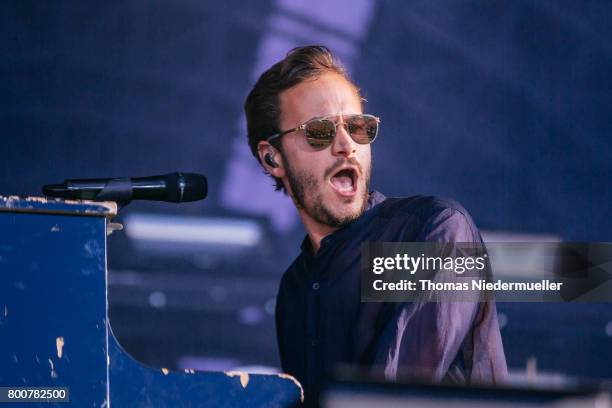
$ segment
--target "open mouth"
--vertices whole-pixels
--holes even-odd
[[[330,183],[336,192],[343,196],[351,196],[355,194],[357,185],[357,173],[354,169],[350,168],[344,168],[339,171],[333,175],[330,179]]]

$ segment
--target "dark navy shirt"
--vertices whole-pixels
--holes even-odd
[[[392,381],[398,374],[415,375],[432,381],[447,380],[458,383],[485,382],[494,383],[502,381],[508,375],[494,302],[426,302],[386,303],[360,302],[360,244],[365,241],[400,242],[482,242],[480,235],[467,211],[457,202],[431,197],[417,196],[400,199],[387,199],[380,193],[372,192],[366,212],[357,220],[324,238],[318,251],[314,255],[308,236],[304,239],[301,253],[283,275],[277,297],[276,314],[277,335],[282,368],[297,378],[304,386],[306,403],[314,403],[321,387],[340,364],[378,371]]]

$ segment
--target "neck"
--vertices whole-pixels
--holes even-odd
[[[319,250],[321,244],[321,240],[327,236],[338,230],[338,228],[329,226],[325,224],[322,224],[314,219],[302,209],[298,209],[298,213],[301,219],[309,237],[314,254]]]

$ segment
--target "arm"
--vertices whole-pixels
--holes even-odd
[[[413,302],[399,305],[395,318],[391,319],[380,348],[378,360],[384,365],[385,378],[393,379],[402,374],[419,377],[426,380],[439,381],[445,379],[455,382],[500,382],[508,375],[494,302],[475,302],[441,301],[439,302]],[[446,208],[435,214],[426,222],[419,240],[430,242],[481,242],[480,236],[469,215],[458,209]]]

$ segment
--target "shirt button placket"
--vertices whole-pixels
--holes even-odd
[[[319,334],[315,332],[314,338],[311,339],[310,344],[312,349],[316,349],[319,343],[318,338],[317,340],[318,335]],[[320,283],[317,281],[316,281],[312,283],[311,288],[317,293],[320,288]]]
[[[320,276],[319,272],[322,268],[317,259],[314,259],[310,269],[311,277],[310,285],[311,289],[308,294],[309,302],[311,306],[311,311],[309,314],[309,328],[307,332],[308,339],[307,346],[309,350],[307,363],[310,383],[316,383],[321,374],[321,360],[320,332],[320,314],[321,290]]]

